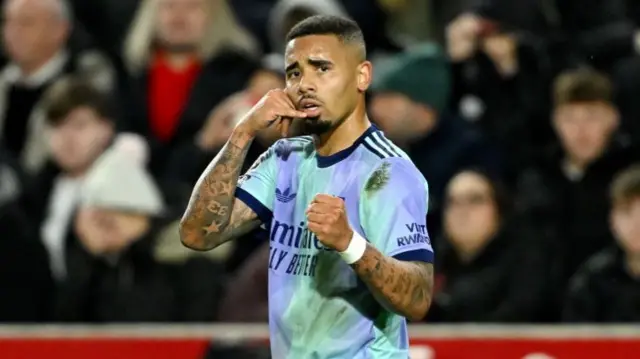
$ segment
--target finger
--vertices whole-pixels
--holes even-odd
[[[331,223],[333,218],[335,218],[336,217],[332,216],[326,214],[314,212],[311,212],[306,215],[308,223],[310,221],[316,223],[322,224],[326,224]]]
[[[296,110],[293,108],[291,108],[282,107],[277,110],[276,109],[276,114],[282,118],[282,117],[295,118],[306,118],[308,115],[304,112]]]
[[[325,226],[321,223],[316,222],[312,221],[308,221],[307,223],[307,227],[312,233],[316,234],[321,233],[325,233],[323,232],[322,231]]]
[[[331,212],[335,210],[335,207],[325,203],[313,203],[307,208],[306,213],[311,213],[326,214]]]
[[[307,117],[306,113],[301,111],[296,110],[296,107],[289,97],[285,94],[277,97],[277,101],[281,110],[288,112],[286,113],[279,114],[284,117],[297,118],[303,118]]]
[[[325,194],[319,194],[315,196],[313,201],[311,202],[330,204],[334,205],[338,205],[342,203],[342,199],[336,196]]]

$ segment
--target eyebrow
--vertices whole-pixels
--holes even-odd
[[[327,60],[317,59],[307,59],[307,63],[314,67],[318,67],[330,65],[334,65],[331,61]],[[299,63],[300,62],[296,61],[286,67],[285,70],[287,73],[292,70],[298,67],[299,67]]]

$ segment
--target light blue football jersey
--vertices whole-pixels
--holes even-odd
[[[405,261],[433,262],[433,251],[426,227],[428,200],[428,183],[406,154],[385,137],[376,127],[372,126],[350,147],[328,157],[316,154],[313,137],[300,137],[280,140],[262,155],[239,181],[236,196],[256,212],[270,233],[269,290],[270,331],[272,356],[276,359],[383,359],[408,359],[408,337],[406,319],[388,311],[378,304],[366,286],[336,252],[324,247],[307,228],[305,211],[315,195],[322,193],[338,196],[344,199],[351,228],[384,254]]]

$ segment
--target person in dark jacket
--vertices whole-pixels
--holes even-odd
[[[105,322],[206,322],[215,319],[217,299],[220,295],[221,271],[215,263],[203,258],[192,259],[183,264],[169,264],[157,262],[152,255],[152,248],[155,243],[155,235],[162,224],[165,207],[161,194],[154,181],[134,152],[129,153],[117,148],[111,148],[102,155],[87,175],[80,192],[80,205],[75,217],[75,223],[71,235],[77,237],[67,249],[68,276],[59,286],[54,314],[57,321],[98,323]]]
[[[611,212],[611,229],[617,241],[618,246],[605,250],[587,261],[573,279],[564,305],[563,318],[566,322],[615,323],[636,323],[640,322],[640,253],[640,166],[636,165],[617,175],[611,187],[611,200],[613,204]]]
[[[518,188],[518,205],[531,225],[540,229],[543,234],[539,241],[548,241],[549,253],[554,259],[556,269],[554,278],[557,302],[556,307],[560,308],[567,281],[587,258],[611,244],[609,237],[607,189],[614,175],[638,159],[638,152],[618,132],[619,114],[612,100],[612,90],[610,81],[606,76],[589,69],[569,70],[557,78],[554,93],[555,108],[552,122],[560,141],[560,146],[543,150],[534,165],[521,173]]]
[[[507,194],[501,183],[482,171],[473,169],[460,172],[449,182],[446,195],[443,238],[436,244],[436,295],[427,318],[428,322],[537,322],[544,302],[544,281],[546,268],[541,248],[531,241],[532,233],[527,232],[527,228],[516,225],[516,219],[512,218]]]
[[[124,46],[124,62],[129,73],[119,82],[123,113],[119,130],[141,134],[147,138],[151,149],[150,169],[155,176],[160,176],[165,169],[166,160],[173,151],[183,146],[196,146],[203,150],[214,150],[225,142],[212,143],[200,141],[198,134],[212,109],[229,96],[243,89],[256,69],[257,44],[237,22],[226,1],[147,0],[141,3]]]
[[[499,145],[504,154],[510,179],[514,179],[517,173],[529,159],[535,147],[552,143],[553,133],[547,119],[550,105],[548,99],[548,90],[551,80],[550,68],[539,43],[530,39],[515,24],[510,24],[499,14],[465,14],[458,17],[447,26],[447,48],[452,68],[453,80],[451,110],[459,112],[462,118],[473,123],[482,129],[485,134]]]

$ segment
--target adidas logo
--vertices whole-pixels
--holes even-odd
[[[285,191],[283,192],[276,188],[276,195],[275,195],[277,200],[284,203],[287,203],[294,199],[296,195],[296,193],[290,193],[290,188],[285,189]]]

